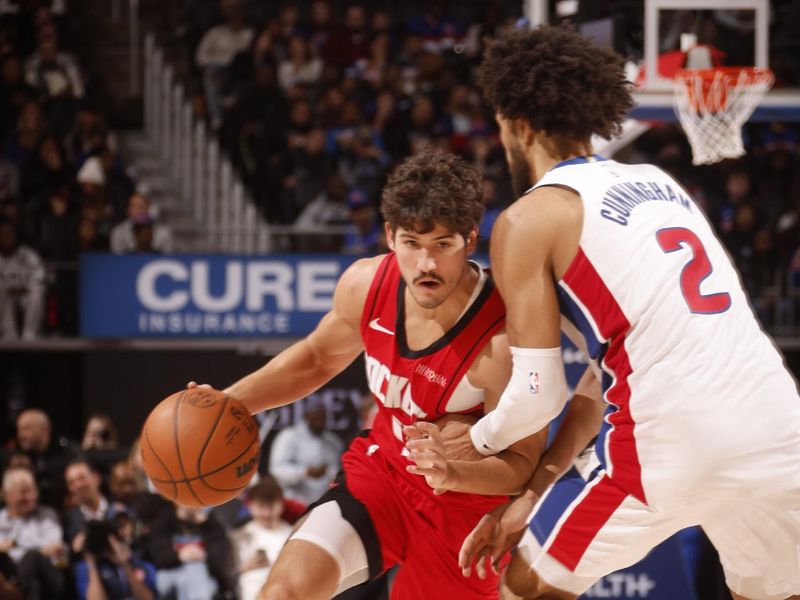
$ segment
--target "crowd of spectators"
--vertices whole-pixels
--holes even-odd
[[[208,120],[250,188],[253,197],[267,221],[308,229],[316,226],[351,224],[354,231],[323,249],[359,254],[385,249],[375,208],[387,173],[406,156],[428,146],[439,146],[466,156],[484,175],[487,206],[501,206],[511,200],[503,155],[492,119],[474,82],[485,35],[495,35],[519,20],[521,6],[505,15],[503,2],[487,2],[472,23],[462,23],[448,13],[446,1],[421,2],[419,13],[406,20],[396,11],[356,2],[340,8],[328,0],[282,4],[270,15],[260,3],[243,0],[195,0],[187,2],[185,30]]]
[[[314,0],[307,4],[285,3],[269,14],[259,3],[242,0],[187,0],[185,28],[209,122],[244,177],[264,217],[273,223],[292,224],[303,230],[326,224],[351,224],[352,233],[335,239],[316,237],[316,249],[368,255],[385,249],[377,208],[386,174],[407,155],[427,146],[440,146],[469,160],[483,176],[487,215],[481,231],[483,250],[496,216],[511,200],[506,164],[493,119],[475,83],[484,37],[517,25],[521,14],[507,3],[492,1],[481,4],[472,21],[463,23],[453,16],[452,5],[440,0],[420,4],[420,13],[405,20],[381,5]],[[798,125],[776,123],[746,127],[747,159],[694,168],[684,134],[677,125],[660,124],[626,151],[625,160],[653,162],[673,171],[707,209],[709,217],[738,266],[760,318],[768,326],[797,321],[791,302],[800,269],[798,146]],[[791,37],[778,30],[772,58],[779,76],[778,86],[798,85],[800,77],[784,42]],[[731,19],[723,11],[702,17],[702,42],[724,45]],[[309,250],[301,241],[294,248]]]
[[[0,339],[34,339],[43,335],[77,335],[78,294],[77,259],[82,252],[170,251],[171,243],[162,226],[154,224],[143,196],[134,199],[136,185],[118,156],[116,138],[107,125],[107,116],[95,100],[91,76],[67,48],[70,37],[69,16],[64,1],[46,2],[0,3]]]
[[[119,445],[115,425],[107,415],[97,414],[88,417],[81,442],[56,437],[46,412],[28,408],[17,417],[15,438],[6,441],[0,453],[2,476],[2,502],[0,512],[0,598],[33,600],[153,600],[157,598],[180,600],[255,599],[296,519],[322,493],[339,468],[342,443],[325,429],[326,411],[317,403],[306,412],[307,433],[301,441],[326,447],[321,456],[296,445],[269,460],[276,477],[264,471],[241,497],[214,510],[180,507],[151,492],[135,443],[131,449]],[[280,434],[289,446],[298,433],[291,428]],[[313,490],[298,485],[305,481],[311,482]]]
[[[475,84],[484,38],[519,24],[521,3],[488,0],[457,11],[444,0],[418,3],[414,12],[387,5],[316,0],[278,5],[247,0],[184,0],[183,40],[193,63],[199,107],[248,186],[265,220],[315,234],[280,237],[279,249],[369,254],[386,250],[377,207],[385,177],[406,155],[432,145],[463,155],[482,173],[487,214],[481,229],[480,250],[486,251],[494,218],[512,199],[506,165],[493,118]],[[0,339],[33,339],[42,335],[75,335],[78,331],[78,277],[75,260],[85,251],[169,253],[175,249],[169,229],[153,219],[158,213],[122,164],[102,110],[92,99],[92,80],[72,54],[64,50],[68,22],[63,3],[32,3],[12,14],[0,14],[0,278]],[[711,220],[737,263],[760,318],[768,327],[799,322],[793,302],[800,279],[797,123],[746,126],[747,159],[703,168],[691,167],[684,135],[677,126],[659,125],[626,151],[626,159],[654,162],[674,171],[706,207]],[[782,29],[774,37],[780,85],[796,85],[800,78],[787,52],[778,52],[791,39]],[[704,20],[704,36],[724,29],[725,18]]]

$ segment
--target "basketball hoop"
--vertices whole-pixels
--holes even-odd
[[[745,154],[740,130],[774,82],[774,75],[770,69],[753,67],[717,67],[706,69],[684,69],[677,72],[674,78],[673,102],[675,111],[686,133],[693,151],[693,165],[714,163],[726,158],[735,158]]]

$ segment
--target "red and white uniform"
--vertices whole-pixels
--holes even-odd
[[[447,492],[437,497],[422,477],[406,472],[409,464],[402,428],[419,420],[434,421],[447,414],[483,415],[484,391],[471,386],[466,375],[472,363],[496,333],[505,327],[505,310],[501,298],[484,270],[469,303],[453,328],[424,350],[410,350],[406,342],[405,319],[405,286],[394,254],[388,254],[379,266],[366,302],[361,324],[368,384],[379,410],[370,433],[356,439],[342,457],[343,475],[312,511],[331,510],[331,500],[335,498],[345,519],[354,525],[366,550],[370,577],[394,565],[401,564],[391,593],[393,600],[435,598],[483,599],[498,598],[498,579],[493,576],[481,581],[476,575],[464,579],[457,565],[458,550],[466,536],[485,513],[506,501],[507,497]],[[326,539],[321,522],[314,535],[304,535],[302,527],[297,537],[318,543],[334,554],[340,551]],[[362,506],[348,509],[341,487]],[[355,521],[363,520],[363,507],[368,515],[369,526]],[[373,555],[379,545],[380,565]]]
[[[730,586],[749,598],[771,598],[800,592],[800,520],[800,412],[797,388],[774,345],[758,326],[733,264],[700,209],[677,181],[653,165],[627,165],[596,157],[568,160],[551,169],[535,187],[557,185],[575,190],[583,201],[584,219],[577,256],[557,286],[564,330],[586,351],[600,379],[608,407],[596,447],[596,468],[584,486],[559,482],[537,506],[524,544],[539,572],[553,584],[579,594],[601,575],[636,562],[653,546],[682,527],[701,524],[720,553]]]

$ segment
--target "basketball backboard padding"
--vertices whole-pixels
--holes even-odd
[[[749,122],[800,122],[800,92],[793,90],[779,89],[770,91],[761,101],[750,118]],[[635,92],[633,96],[635,104],[628,117],[644,121],[667,122],[673,122],[678,120],[673,107],[673,94],[670,86],[670,91],[658,92]]]
[[[769,0],[645,0],[645,20],[644,53],[645,76],[643,88],[651,92],[668,91],[672,89],[672,81],[662,77],[652,65],[658,65],[659,45],[659,12],[666,10],[752,10],[755,14],[755,54],[752,66],[765,68],[769,67],[768,49],[769,33],[768,29],[769,15]]]

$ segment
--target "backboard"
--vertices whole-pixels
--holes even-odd
[[[671,78],[681,59],[680,38],[686,34],[694,36],[700,44],[707,44],[718,50],[718,65],[767,67],[775,69],[781,58],[776,49],[770,50],[770,11],[776,9],[766,0],[644,0],[643,53],[634,96],[636,105],[629,115],[633,119],[658,122],[677,120],[673,107],[673,83]],[[778,75],[779,82],[760,102],[749,120],[753,122],[800,122],[800,74]],[[800,32],[781,32],[782,22],[773,14],[773,31],[789,36],[800,36]]]

